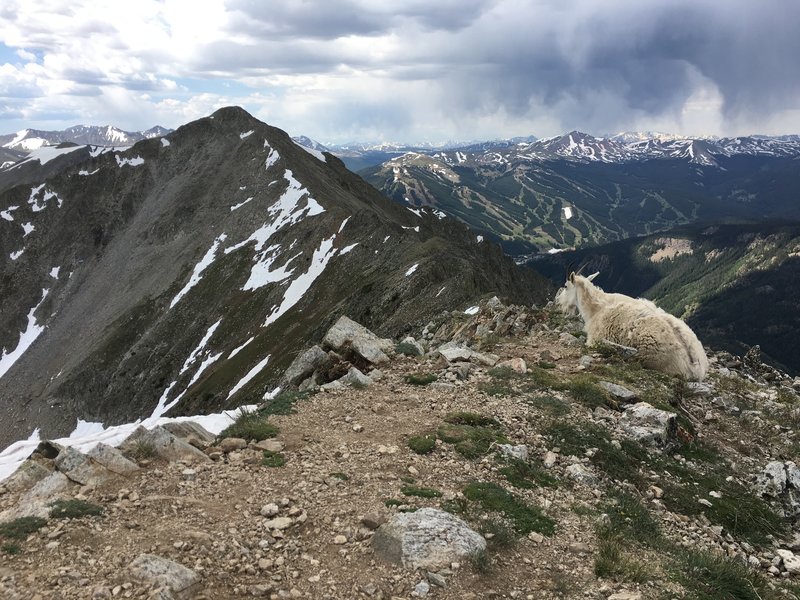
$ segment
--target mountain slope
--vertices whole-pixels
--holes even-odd
[[[56,130],[50,131],[31,129],[25,129],[13,134],[0,135],[0,146],[9,149],[28,152],[50,145],[56,145],[66,142],[82,145],[109,146],[128,146],[145,139],[149,139],[165,135],[173,130],[158,126],[143,131],[130,132],[122,130],[111,125],[101,126],[75,125],[64,130]]]
[[[563,282],[566,269],[583,266],[585,272],[601,271],[596,282],[606,290],[650,298],[666,310],[686,319],[705,344],[743,355],[750,346],[760,345],[766,360],[795,374],[800,372],[800,353],[796,341],[800,331],[800,224],[763,224],[684,228],[661,234],[626,240],[595,248],[538,257],[531,264],[558,283]]]
[[[360,173],[393,200],[413,206],[432,206],[468,224],[475,232],[500,242],[507,251],[517,255],[550,248],[563,248],[602,243],[668,229],[686,223],[729,219],[800,218],[798,207],[800,144],[792,140],[745,138],[715,140],[651,139],[627,144],[574,132],[560,137],[490,149],[408,153]]]
[[[492,245],[478,244],[462,225],[421,212],[415,214],[389,201],[328,154],[322,162],[295,144],[285,133],[257,121],[241,109],[228,107],[161,138],[142,141],[126,152],[106,152],[69,166],[49,180],[16,187],[0,194],[0,279],[0,346],[4,349],[0,374],[0,404],[5,424],[0,443],[24,437],[37,425],[48,435],[66,433],[77,419],[112,422],[136,419],[176,404],[176,411],[194,411],[231,406],[265,393],[296,352],[343,312],[383,334],[397,334],[439,312],[491,292],[525,303],[542,301],[550,286],[531,272],[520,271]]]

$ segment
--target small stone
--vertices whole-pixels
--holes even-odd
[[[800,557],[796,556],[792,551],[780,549],[776,553],[781,557],[784,568],[789,574],[800,574]]]
[[[590,553],[591,549],[586,543],[580,542],[574,542],[569,545],[569,550],[574,553],[579,554],[585,554]]]
[[[356,424],[352,426],[352,430],[357,433],[359,433],[363,431],[364,427],[360,424]]]
[[[543,463],[546,468],[552,468],[556,464],[557,458],[557,454],[551,451],[547,451],[544,457]]]
[[[253,447],[259,450],[265,450],[271,452],[282,452],[285,448],[285,444],[280,441],[272,439],[267,439],[256,442]]]
[[[195,469],[191,469],[187,468],[182,471],[182,476],[188,481],[192,481],[196,478],[197,472]]]
[[[642,594],[638,592],[621,591],[613,594],[608,597],[608,600],[642,600]]]
[[[247,441],[241,438],[229,437],[231,438],[225,438],[221,440],[218,446],[224,453],[229,453],[234,451],[243,449],[247,447]]]
[[[538,544],[542,543],[544,539],[544,536],[540,533],[536,532],[532,532],[528,534],[528,539],[529,539],[535,543]]]
[[[528,447],[524,445],[499,444],[498,447],[502,454],[509,458],[518,459],[524,461],[528,461]]]
[[[269,520],[264,523],[264,527],[270,530],[277,530],[281,531],[288,528],[292,525],[293,520],[288,517],[278,517],[273,519]]]
[[[380,514],[374,513],[368,513],[361,518],[361,523],[367,528],[371,530],[375,530],[379,528],[387,520],[385,516]]]
[[[419,476],[419,472],[417,468],[413,466],[409,466],[407,470],[408,470],[409,474],[410,474],[415,477]]]
[[[427,578],[430,583],[436,586],[445,589],[447,584],[446,579],[441,574],[433,572],[427,572]]]
[[[333,542],[337,545],[342,545],[347,543],[347,537],[341,534],[335,536]]]
[[[635,401],[637,397],[636,393],[623,386],[607,381],[600,381],[599,385],[615,398],[620,401],[630,403]]]
[[[279,507],[274,503],[270,503],[263,506],[260,511],[261,516],[270,517],[276,516],[279,512]]]
[[[713,505],[709,500],[702,498],[697,501],[702,505],[708,507],[712,507]]]
[[[664,493],[663,489],[657,486],[653,485],[651,485],[648,491],[652,494],[653,498],[659,499],[663,498]]]
[[[415,587],[414,592],[417,596],[421,597],[425,597],[430,591],[430,584],[426,581],[420,581]]]
[[[566,473],[570,478],[579,483],[587,485],[593,485],[598,481],[592,472],[580,463],[576,463],[568,466],[565,470]]]

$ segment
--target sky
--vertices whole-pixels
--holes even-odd
[[[800,134],[800,2],[793,0],[474,0],[201,0],[3,0],[0,10],[0,134],[27,128],[60,129],[76,124],[113,125],[126,130],[141,130],[156,125],[174,127],[207,115],[222,106],[239,105],[270,125],[329,144],[353,141],[439,142],[555,135],[576,129],[598,135],[623,131],[659,131],[690,135]]]

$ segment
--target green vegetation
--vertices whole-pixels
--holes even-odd
[[[47,521],[39,517],[22,517],[12,521],[0,523],[0,536],[11,539],[19,540],[23,540],[46,525]]]
[[[549,414],[554,417],[563,416],[569,413],[571,409],[569,405],[555,396],[548,394],[542,394],[540,395],[530,396],[525,399],[526,403],[537,409]]]
[[[454,444],[456,451],[466,458],[471,459],[482,457],[489,453],[492,443],[507,443],[508,441],[501,431],[500,423],[494,419],[470,412],[454,412],[447,415],[444,419],[445,423],[438,428],[437,435],[443,442]]]
[[[430,453],[436,448],[436,433],[426,433],[411,437],[408,441],[408,445],[411,450],[416,453],[422,455]]]
[[[397,507],[401,506],[405,504],[405,502],[401,500],[393,498],[389,498],[384,501],[384,504],[388,507]]]
[[[553,476],[548,473],[542,465],[531,461],[527,462],[516,458],[508,458],[504,459],[506,466],[500,468],[499,473],[504,476],[509,483],[516,488],[529,489],[539,486],[546,487],[556,487],[559,483]]]
[[[242,438],[246,440],[252,440],[259,441],[270,438],[275,437],[279,431],[277,427],[268,421],[268,414],[265,414],[260,411],[248,411],[241,408],[240,413],[235,422],[230,425],[218,435],[218,439],[222,439],[228,437]]]
[[[433,498],[442,496],[441,492],[432,488],[421,487],[410,485],[401,486],[401,493],[406,496],[410,496],[426,498]]]
[[[599,407],[613,407],[615,403],[612,400],[608,392],[590,379],[585,377],[579,377],[574,379],[567,384],[567,389],[571,396],[577,401],[593,409]]]
[[[73,519],[88,516],[97,516],[102,515],[104,511],[102,507],[82,500],[71,499],[69,500],[57,500],[51,503],[49,513],[51,518],[62,519]]]
[[[762,576],[742,564],[731,559],[715,556],[707,552],[693,551],[681,551],[671,569],[673,577],[689,592],[691,600],[765,600],[780,597],[771,590]]]
[[[336,479],[338,479],[342,481],[348,481],[350,477],[346,474],[341,472],[331,472],[330,476]]]
[[[408,356],[421,356],[421,353],[417,347],[413,344],[405,342],[400,342],[395,347],[395,353]]]
[[[523,535],[535,531],[550,536],[555,532],[555,521],[543,514],[539,508],[529,506],[519,499],[515,495],[494,483],[486,482],[473,482],[464,489],[464,494],[466,498],[479,504],[484,510],[498,512],[508,519],[516,533]]]
[[[504,548],[512,546],[516,541],[516,534],[512,528],[502,519],[495,517],[491,517],[481,521],[481,532],[491,546]]]
[[[16,555],[21,553],[22,549],[18,544],[12,543],[5,543],[0,545],[0,549],[3,553],[11,555]]]
[[[617,538],[599,539],[594,565],[594,572],[597,577],[612,579],[622,582],[633,582],[642,583],[654,579],[651,570],[643,563],[630,557],[624,550],[624,543]]]
[[[619,491],[611,497],[610,501],[602,507],[608,518],[606,522],[599,526],[597,533],[599,539],[624,538],[649,547],[655,547],[662,542],[662,536],[657,524],[640,500],[632,494],[623,491]]]
[[[286,458],[282,453],[265,450],[263,453],[262,465],[268,467],[283,467],[286,463]]]
[[[136,461],[150,460],[156,457],[157,453],[155,445],[151,442],[145,439],[140,438],[135,440],[134,440],[128,453],[131,458]]]
[[[294,412],[294,405],[299,401],[308,398],[312,392],[301,392],[288,390],[278,394],[278,395],[256,411],[258,415],[265,418],[270,415],[286,415]]]
[[[411,385],[425,386],[436,381],[438,377],[432,373],[413,373],[407,374],[404,378],[405,382]]]

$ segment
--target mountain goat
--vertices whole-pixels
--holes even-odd
[[[591,282],[599,273],[587,277],[576,275],[573,271],[569,276],[565,285],[556,295],[555,302],[563,312],[574,314],[579,313],[583,320],[588,344],[604,340],[636,348],[644,366],[690,380],[702,380],[706,375],[708,368],[708,360],[702,345],[692,330],[681,320],[667,313],[648,300],[636,299],[617,293],[606,293]]]

